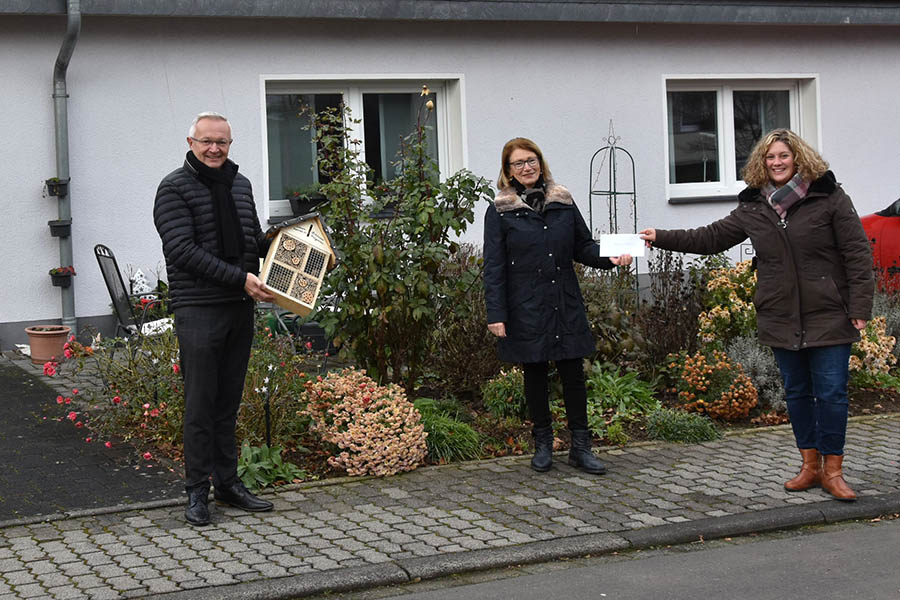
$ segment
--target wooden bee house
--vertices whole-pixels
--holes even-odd
[[[268,233],[275,232],[261,271],[260,278],[276,298],[275,304],[300,316],[305,316],[313,310],[326,272],[336,266],[336,256],[329,237],[317,212],[283,222]]]

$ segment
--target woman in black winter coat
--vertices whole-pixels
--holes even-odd
[[[752,151],[742,175],[749,187],[739,194],[739,205],[727,216],[704,227],[688,230],[644,229],[641,238],[663,249],[710,255],[739,244],[749,237],[756,253],[757,287],[754,298],[760,344],[771,346],[783,379],[788,412],[802,461],[800,473],[783,485],[789,491],[801,491],[820,486],[838,500],[853,501],[857,496],[841,476],[848,411],[848,365],[852,343],[861,339],[858,331],[864,329],[871,316],[874,288],[871,248],[851,200],[819,154],[791,130],[779,129],[764,135]]]
[[[588,473],[601,474],[607,470],[591,451],[591,436],[587,422],[583,359],[596,349],[572,261],[606,269],[631,263],[631,256],[602,257],[568,190],[553,182],[549,169],[537,144],[525,138],[513,138],[502,149],[501,170],[497,186],[500,192],[486,214],[484,237],[484,278],[488,328],[498,339],[499,357],[505,362],[522,363],[526,398],[533,427],[535,454],[531,462],[532,469],[542,472],[551,469],[553,436],[549,406],[548,361],[554,361],[563,383],[566,412],[572,440],[568,463]]]

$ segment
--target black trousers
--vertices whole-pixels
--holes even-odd
[[[588,430],[586,406],[586,389],[582,358],[554,361],[563,385],[563,394],[569,430]],[[550,426],[552,421],[549,405],[548,362],[523,363],[525,396],[533,426],[537,428]]]
[[[175,309],[175,327],[179,344],[181,368],[184,380],[185,405],[184,422],[184,452],[186,488],[188,492],[204,487],[208,489],[210,476],[215,487],[226,487],[236,481],[238,452],[235,441],[236,418],[242,395],[254,330],[254,312],[253,302],[246,300],[227,304],[183,307]]]

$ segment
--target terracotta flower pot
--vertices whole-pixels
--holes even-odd
[[[28,336],[31,350],[31,360],[33,364],[41,365],[52,359],[62,361],[64,354],[64,346],[71,332],[71,328],[67,326],[57,325],[27,327],[25,330]]]

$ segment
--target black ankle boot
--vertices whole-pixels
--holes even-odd
[[[554,438],[552,426],[533,428],[532,432],[534,440],[535,453],[531,461],[531,468],[539,472],[547,472],[552,466],[552,458],[553,442]]]
[[[602,474],[606,472],[606,466],[592,453],[592,433],[588,430],[571,430],[571,446],[568,458],[568,464],[585,472],[593,474]]]
[[[203,487],[198,489],[192,490],[188,493],[189,497],[187,505],[185,509],[185,517],[188,522],[193,525],[202,526],[208,525],[210,521],[210,516],[208,508],[208,501],[209,487]]]

